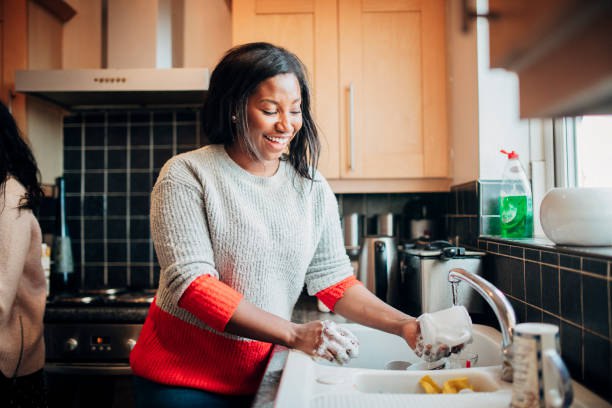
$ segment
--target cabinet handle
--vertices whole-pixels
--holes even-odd
[[[349,96],[349,121],[348,125],[349,137],[349,170],[352,171],[354,170],[354,91],[353,82],[351,81],[348,88]]]

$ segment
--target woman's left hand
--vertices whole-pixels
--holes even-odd
[[[400,333],[401,337],[407,342],[413,351],[416,347],[419,335],[420,335],[420,327],[419,323],[415,318],[408,319],[402,326]]]

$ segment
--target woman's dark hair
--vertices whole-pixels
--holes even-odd
[[[12,115],[4,104],[0,101],[0,193],[4,198],[5,190],[5,184],[9,176],[11,176],[18,180],[25,188],[26,192],[25,196],[20,199],[19,206],[20,209],[29,209],[36,211],[40,204],[43,194],[40,185],[40,173],[31,150],[21,136],[16,123]],[[2,204],[0,211],[5,207]]]
[[[252,95],[261,82],[276,75],[291,73],[295,75],[299,83],[301,94],[302,127],[290,143],[288,159],[299,175],[313,181],[320,152],[320,143],[316,126],[312,116],[310,105],[311,98],[305,67],[296,55],[283,48],[265,42],[259,42],[241,45],[230,49],[215,68],[211,76],[209,90],[203,112],[203,131],[211,142],[229,146],[242,139],[250,154],[259,159],[259,153],[248,137],[247,104],[249,96]]]

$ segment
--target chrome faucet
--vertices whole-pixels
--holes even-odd
[[[493,310],[500,324],[502,335],[502,355],[503,359],[502,368],[502,380],[512,382],[513,373],[512,366],[512,338],[516,321],[515,313],[513,307],[503,293],[488,281],[480,276],[466,271],[460,268],[453,268],[448,275],[448,281],[453,285],[453,293],[457,292],[454,288],[461,281],[465,281],[484,298]]]

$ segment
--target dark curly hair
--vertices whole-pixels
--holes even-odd
[[[35,159],[30,148],[21,136],[21,134],[13,117],[5,105],[0,101],[0,193],[4,198],[5,192],[5,183],[9,176],[11,176],[18,180],[26,189],[26,194],[21,199],[19,203],[19,208],[37,211],[41,202],[43,195],[40,185],[40,173]],[[1,206],[0,213],[3,209],[4,205]]]
[[[313,181],[320,153],[320,144],[317,128],[311,113],[311,97],[305,67],[296,55],[283,48],[264,42],[257,42],[241,45],[230,49],[215,68],[211,75],[209,89],[203,110],[203,131],[211,142],[229,146],[242,139],[250,154],[255,158],[260,158],[259,153],[248,137],[247,100],[261,82],[276,75],[291,73],[295,75],[299,83],[301,94],[301,107],[303,125],[290,143],[287,159],[296,170],[299,175]],[[232,121],[232,116],[236,117],[236,122]]]

